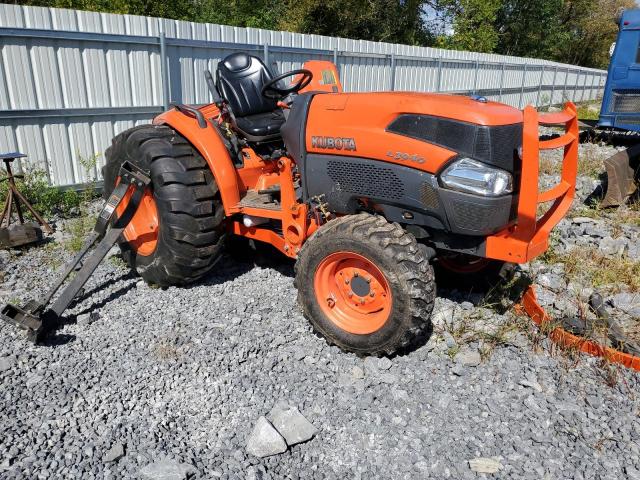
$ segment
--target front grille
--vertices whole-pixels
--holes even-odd
[[[475,230],[482,226],[493,224],[495,217],[500,215],[501,209],[488,205],[484,205],[463,201],[454,201],[452,205],[453,221],[459,228],[467,230]]]
[[[396,174],[391,169],[376,166],[371,164],[351,161],[338,161],[332,160],[327,163],[327,172],[332,181],[335,183],[335,189],[374,198],[401,199],[404,195],[404,189],[403,184]]]
[[[438,195],[436,190],[431,183],[427,182],[423,182],[420,188],[420,198],[424,206],[431,209],[438,209],[439,205]]]
[[[629,113],[640,112],[640,90],[614,90],[610,101],[609,112],[614,113]]]
[[[459,153],[498,167],[510,172],[514,172],[514,162],[517,157],[517,152],[522,142],[522,124],[491,126],[486,126],[433,116],[413,114],[401,114],[387,127],[387,131],[399,134],[445,147]]]
[[[618,125],[640,125],[640,117],[618,117],[616,121],[617,126]]]

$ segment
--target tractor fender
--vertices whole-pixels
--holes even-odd
[[[190,117],[176,110],[170,110],[155,117],[153,121],[154,125],[166,125],[171,127],[190,142],[206,161],[214,177],[220,193],[224,209],[226,215],[231,215],[233,208],[240,202],[240,191],[237,172],[230,155],[219,134],[208,121],[206,128],[200,127],[196,118]],[[208,118],[210,112],[203,112]]]

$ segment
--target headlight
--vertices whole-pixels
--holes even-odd
[[[443,186],[455,190],[487,196],[498,196],[513,192],[513,178],[511,174],[503,170],[491,167],[485,164],[469,158],[463,158],[456,161],[451,165],[441,174],[440,179]]]

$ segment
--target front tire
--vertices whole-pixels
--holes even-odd
[[[498,285],[508,280],[513,270],[511,264],[501,261],[459,253],[442,253],[436,260],[434,264],[435,275],[439,285],[446,288],[467,291],[489,291]]]
[[[415,238],[398,225],[387,222],[383,217],[363,213],[334,219],[319,229],[303,246],[296,264],[296,285],[298,289],[298,302],[314,329],[330,343],[360,355],[389,355],[406,350],[426,338],[431,328],[430,317],[435,299],[435,284],[433,271],[423,247],[417,243]]]
[[[119,242],[123,257],[148,283],[164,287],[172,285],[182,285],[194,282],[210,271],[221,255],[225,236],[223,223],[224,213],[217,186],[206,161],[183,137],[167,126],[144,125],[130,129],[116,136],[106,152],[106,164],[103,168],[104,185],[104,195],[108,196],[115,187],[120,167],[126,160],[151,173],[151,186]]]

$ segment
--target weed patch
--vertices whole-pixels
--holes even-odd
[[[560,263],[564,264],[564,274],[568,281],[574,281],[583,285],[587,284],[592,287],[602,289],[603,292],[614,293],[618,291],[617,285],[626,284],[631,292],[640,292],[640,261],[629,258],[625,255],[618,257],[607,257],[595,248],[576,248],[568,252],[560,253],[551,246],[541,257],[541,261],[548,264],[555,264]]]
[[[82,201],[82,194],[73,190],[65,190],[55,187],[50,187],[45,172],[39,170],[35,170],[30,172],[26,172],[23,179],[16,179],[17,187],[35,208],[40,213],[46,217],[56,214],[60,214],[64,216],[69,216],[79,207]],[[7,195],[8,187],[8,182],[2,182],[0,185],[0,203],[4,203]],[[24,216],[29,219],[34,220],[30,212],[26,211]],[[6,171],[0,169],[0,177],[6,177]]]
[[[577,107],[578,118],[584,120],[597,120],[599,117],[601,101],[597,101],[595,102],[587,102],[579,104]]]
[[[77,218],[71,219],[66,222],[66,230],[70,236],[63,241],[64,248],[74,253],[79,252],[83,247],[87,237],[95,225],[97,219],[95,216],[83,215]]]
[[[18,188],[40,214],[46,218],[56,214],[66,217],[77,216],[80,212],[80,207],[85,203],[94,199],[98,196],[95,186],[95,174],[93,174],[99,155],[85,158],[80,156],[80,163],[90,177],[90,181],[87,187],[81,191],[50,186],[46,172],[39,169],[25,169],[24,177],[15,179]],[[8,182],[1,182],[0,187],[0,204],[4,203],[8,190]],[[25,210],[25,217],[30,220],[35,221],[31,213]],[[0,178],[4,178],[7,174],[6,170],[0,169]]]

